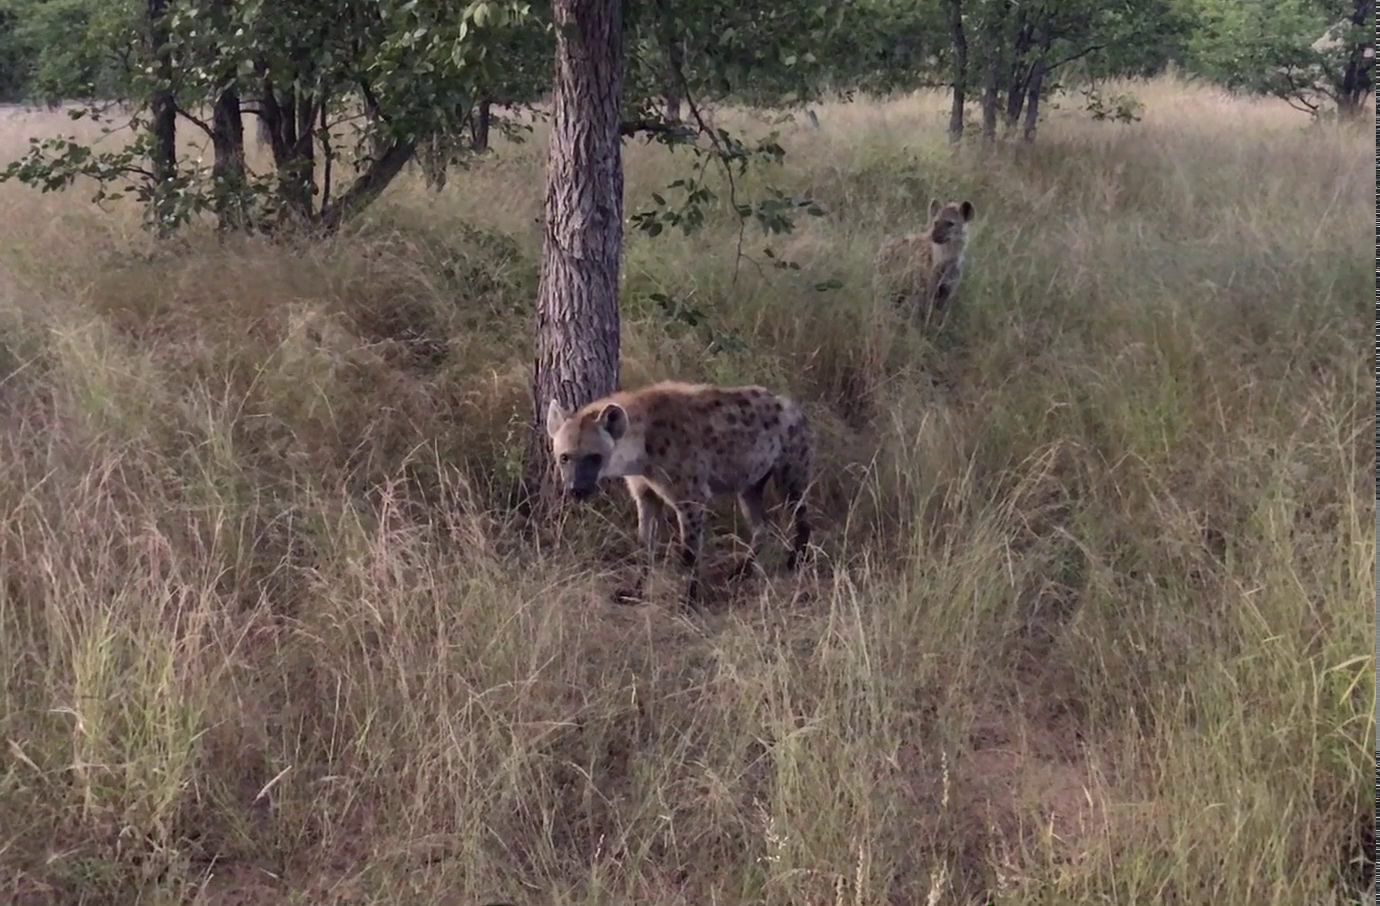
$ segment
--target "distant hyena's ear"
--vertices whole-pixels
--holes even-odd
[[[975,208],[971,202],[964,200],[960,207],[960,212],[965,222],[969,222],[972,220],[975,213]]]
[[[932,220],[936,217],[942,206],[941,202],[937,198],[933,198],[930,202],[929,207],[929,219]]]
[[[546,429],[549,436],[553,438],[571,415],[553,398],[549,404],[546,415]]]
[[[626,431],[628,423],[627,413],[622,407],[616,404],[610,403],[601,410],[598,419],[600,427],[615,441],[619,440]]]

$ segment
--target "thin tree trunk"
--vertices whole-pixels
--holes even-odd
[[[1030,80],[1025,108],[1025,117],[1023,127],[1022,138],[1024,142],[1031,143],[1035,140],[1038,121],[1042,87],[1047,69],[1045,61],[1042,59],[1036,62]]]
[[[472,147],[475,152],[481,153],[488,150],[490,141],[491,111],[492,102],[488,98],[479,102],[472,115],[471,124],[471,131]]]
[[[999,13],[995,10],[988,10],[988,18],[983,29],[983,42],[985,46],[982,52],[986,54],[982,101],[982,134],[984,143],[990,145],[996,143],[999,100],[999,81],[1002,56],[999,52],[1001,41],[1001,28],[1004,9]]]
[[[667,70],[665,77],[665,86],[663,90],[664,114],[665,121],[672,124],[679,124],[682,120],[682,109],[683,101],[681,85],[683,62],[683,51],[680,39],[673,36],[666,42]]]
[[[328,231],[334,230],[373,201],[393,181],[415,154],[416,146],[414,142],[397,141],[381,155],[370,162],[370,166],[357,178],[335,204],[324,210],[321,217],[321,227]]]
[[[1012,48],[1011,64],[1007,86],[1007,101],[1005,113],[1005,127],[1008,132],[1013,130],[1019,121],[1025,103],[1031,70],[1026,64],[1027,55],[1033,43],[1033,28],[1027,23],[1024,8],[1019,8],[1017,26]]]
[[[149,29],[150,51],[156,83],[150,103],[151,169],[155,181],[154,200],[154,213],[158,234],[165,234],[171,229],[172,193],[177,172],[176,147],[176,107],[173,88],[173,66],[168,25],[166,21],[167,0],[148,0],[147,11]]]
[[[964,129],[964,115],[967,80],[968,48],[962,17],[962,0],[948,0],[949,21],[954,57],[954,65],[951,106],[948,130],[948,137],[951,144],[957,144],[962,140]]]
[[[552,123],[547,173],[543,257],[536,312],[536,354],[533,381],[533,419],[527,476],[530,490],[552,486],[547,439],[544,428],[546,407],[553,398],[570,411],[616,389],[619,376],[619,322],[618,291],[623,215],[623,176],[621,159],[620,108],[623,74],[621,0],[554,0],[553,9],[557,38]]]
[[[290,88],[281,95],[276,92],[271,77],[264,76],[261,105],[263,119],[268,131],[278,183],[278,195],[284,207],[284,212],[304,223],[314,222],[315,170],[314,145],[310,119],[311,107]],[[299,132],[299,125],[304,119],[299,110],[307,107],[306,133]]]

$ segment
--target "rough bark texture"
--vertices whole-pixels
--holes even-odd
[[[151,170],[155,183],[155,215],[158,219],[160,233],[167,227],[166,218],[169,212],[171,184],[176,175],[176,107],[173,89],[173,65],[166,18],[167,0],[148,0],[147,8],[150,48],[157,85],[151,100]]]
[[[557,39],[552,121],[545,200],[543,261],[537,300],[532,436],[528,460],[529,487],[549,489],[552,483],[544,414],[552,397],[570,411],[617,389],[619,373],[619,327],[618,286],[623,222],[623,178],[621,158],[620,115],[623,70],[621,0],[555,0],[554,11]]]
[[[963,137],[964,127],[964,110],[966,97],[968,54],[968,46],[962,18],[962,0],[948,0],[949,21],[954,57],[954,66],[951,107],[948,131],[949,141],[954,144],[959,143]]]

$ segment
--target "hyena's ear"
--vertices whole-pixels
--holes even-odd
[[[628,423],[627,413],[622,407],[611,402],[601,410],[598,419],[600,427],[615,441],[619,440],[626,431]]]
[[[969,222],[972,220],[975,213],[975,209],[973,205],[970,201],[964,200],[960,207],[960,212],[965,222]]]
[[[552,439],[571,415],[559,403],[556,399],[552,398],[549,404],[546,415],[546,431]]]
[[[942,205],[938,198],[932,198],[929,205],[929,219],[934,220],[940,210]]]

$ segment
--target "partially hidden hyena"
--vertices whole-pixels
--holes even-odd
[[[572,415],[552,399],[547,411],[547,428],[564,492],[580,500],[593,495],[601,478],[623,478],[636,505],[639,537],[644,557],[636,593],[640,594],[654,551],[659,506],[669,506],[678,518],[682,564],[689,573],[687,600],[693,607],[699,596],[698,565],[708,507],[716,496],[735,494],[751,529],[751,566],[765,522],[764,490],[774,480],[794,514],[794,536],[787,567],[794,570],[807,548],[811,532],[804,499],[810,479],[813,445],[807,418],[797,403],[760,387],[724,387],[663,382],[636,391],[619,392],[590,403]]]
[[[930,202],[930,223],[924,232],[894,238],[884,242],[876,256],[874,278],[877,292],[884,300],[900,306],[912,318],[923,322],[943,312],[956,293],[961,278],[967,239],[967,228],[976,211],[970,201],[941,203],[937,199]]]

